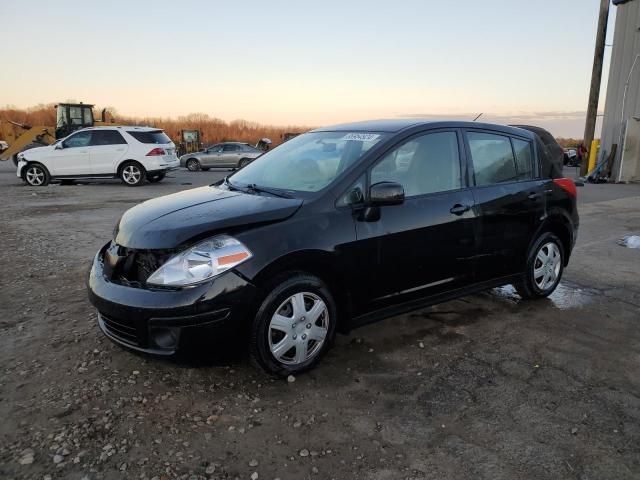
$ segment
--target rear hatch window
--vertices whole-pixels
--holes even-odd
[[[142,143],[149,144],[167,144],[171,143],[171,139],[161,130],[154,131],[129,131],[127,132],[137,140]]]

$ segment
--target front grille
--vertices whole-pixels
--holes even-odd
[[[135,346],[141,346],[137,327],[133,321],[125,319],[117,319],[100,313],[100,318],[105,329],[109,334],[126,343]]]

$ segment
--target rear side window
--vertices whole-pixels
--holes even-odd
[[[148,131],[144,132],[140,131],[128,131],[128,133],[137,140],[142,143],[149,144],[166,144],[171,143],[170,139],[161,129],[156,131]]]
[[[126,142],[122,136],[118,131],[112,130],[96,130],[92,132],[91,146],[95,146],[114,145],[119,144],[126,144]]]
[[[241,149],[242,148],[238,145],[232,144],[227,144],[229,145],[224,145],[223,151],[227,152],[232,151],[240,151]]]
[[[474,168],[476,186],[483,186],[501,183],[517,181],[518,177],[512,148],[510,138],[505,136],[478,132],[467,132],[467,136]]]
[[[531,146],[530,142],[514,138],[512,139],[516,160],[518,180],[529,180],[533,178],[533,164],[532,159],[533,159]]]

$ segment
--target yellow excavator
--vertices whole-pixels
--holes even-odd
[[[64,137],[81,128],[104,125],[114,125],[114,120],[107,121],[107,109],[102,110],[100,120],[94,120],[93,105],[80,103],[76,104],[61,103],[56,105],[56,126],[33,126],[0,119],[0,139],[8,143],[8,148],[0,152],[0,160],[4,161],[12,159],[17,166],[17,154],[27,149],[51,144],[57,140]]]

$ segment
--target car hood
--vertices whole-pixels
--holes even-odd
[[[172,249],[192,240],[223,232],[226,229],[260,223],[273,222],[283,220],[294,214],[304,201],[297,199],[290,199],[233,191],[209,186],[184,191],[146,201],[128,210],[121,218],[116,228],[115,241],[118,245],[134,249]]]
[[[38,157],[42,154],[46,154],[46,152],[53,150],[55,148],[51,145],[45,145],[47,146],[36,147],[25,150],[21,152],[26,159]]]

